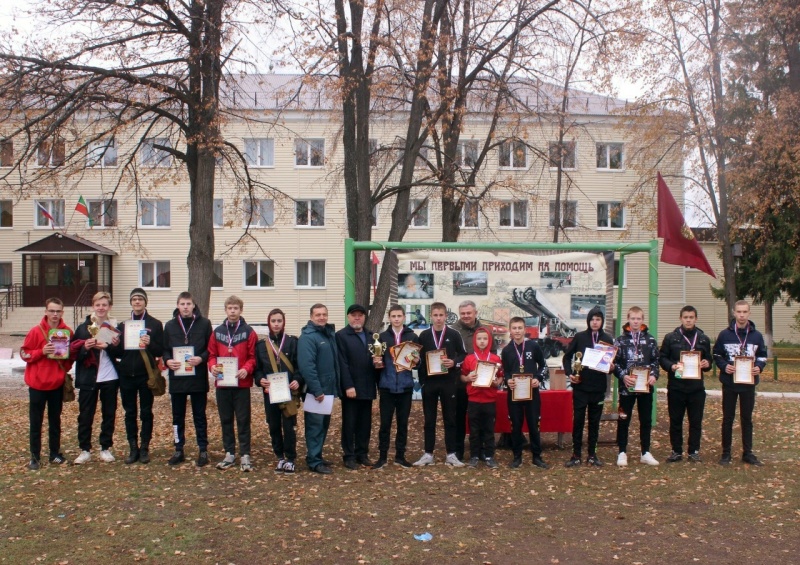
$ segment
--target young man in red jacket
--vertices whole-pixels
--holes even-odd
[[[256,366],[255,351],[257,340],[257,334],[245,321],[241,314],[244,302],[236,296],[231,296],[225,301],[226,321],[213,331],[208,344],[208,365],[215,378],[216,396],[226,454],[224,459],[216,465],[218,469],[227,469],[235,464],[236,436],[234,432],[234,417],[238,433],[241,471],[248,472],[252,470],[250,455],[251,417],[250,389],[253,385],[253,376]],[[237,358],[237,370],[234,383],[228,383],[223,370],[223,362],[221,358]]]
[[[466,392],[468,399],[467,411],[470,431],[470,458],[467,465],[473,468],[478,466],[481,454],[485,456],[485,465],[491,469],[496,469],[498,465],[494,458],[495,448],[495,439],[494,432],[495,428],[497,388],[503,380],[503,373],[500,357],[491,352],[492,336],[486,328],[481,327],[476,329],[473,334],[472,345],[473,352],[467,355],[461,367],[462,381],[466,383]],[[481,362],[495,364],[497,368],[494,378],[488,387],[482,386],[475,386],[478,374],[478,367]]]
[[[31,459],[27,467],[31,470],[39,470],[41,457],[41,436],[45,407],[47,407],[49,434],[49,461],[54,464],[63,464],[66,460],[60,452],[61,430],[61,416],[63,404],[63,387],[67,371],[71,368],[73,361],[69,359],[50,359],[56,352],[56,348],[49,338],[49,330],[60,329],[71,339],[73,332],[62,320],[64,308],[62,300],[55,298],[51,298],[46,301],[45,314],[40,323],[29,331],[20,350],[20,356],[26,363],[24,379],[29,391],[30,448]]]

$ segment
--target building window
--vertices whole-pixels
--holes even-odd
[[[624,168],[623,155],[623,143],[596,143],[596,149],[597,169],[612,170],[621,170]]]
[[[219,228],[224,227],[224,203],[223,199],[214,198],[213,202],[212,215],[212,222],[214,228]]]
[[[244,261],[244,284],[245,288],[269,288],[274,287],[274,262],[267,260],[262,260],[258,261]]]
[[[499,166],[502,168],[522,169],[526,168],[527,150],[526,144],[520,140],[508,140],[501,143],[499,147]]]
[[[2,262],[0,265],[0,287],[9,287],[12,283],[12,262]]]
[[[89,217],[88,221],[90,226],[95,227],[117,227],[117,203],[115,199],[109,200],[88,200]]]
[[[621,202],[597,202],[597,228],[623,229],[625,226],[625,219],[624,208]]]
[[[480,205],[476,200],[466,199],[460,213],[460,228],[479,228]]]
[[[577,227],[577,201],[563,200],[561,202],[561,213],[560,224],[562,228],[573,228]],[[549,206],[549,227],[554,227],[555,223],[555,201],[550,201]]]
[[[172,155],[168,150],[172,148],[171,141],[167,138],[150,138],[143,141],[141,149],[141,165],[148,167],[169,167],[172,163]]]
[[[409,202],[409,227],[429,227],[428,199],[426,198],[412,198]]]
[[[166,289],[170,288],[170,261],[142,261],[140,264],[140,285],[142,288],[155,289]]]
[[[245,155],[247,165],[251,167],[270,167],[274,166],[274,140],[270,138],[251,138],[249,139],[244,139]]]
[[[147,227],[170,227],[170,199],[140,199],[140,226]]]
[[[273,199],[246,199],[244,202],[244,226],[261,228],[272,227],[274,224],[274,203]]]
[[[617,262],[615,262],[613,272],[613,286],[618,289],[619,283],[619,263],[617,258]],[[628,262],[626,261],[623,269],[622,278],[623,278],[622,282],[623,288],[627,288],[627,278]]]
[[[295,167],[322,167],[324,164],[324,139],[295,139]]]
[[[317,227],[325,225],[325,212],[324,207],[325,201],[321,199],[312,199],[308,200],[296,200],[296,226],[306,226]]]
[[[36,216],[36,227],[64,227],[65,213],[65,205],[63,199],[55,199],[51,200],[35,200]],[[47,214],[52,217],[52,226],[51,221]]]
[[[295,286],[298,288],[316,288],[325,287],[325,260],[298,260],[296,263],[296,275]]]
[[[13,204],[11,200],[0,200],[0,228],[9,228],[13,227]]]
[[[223,261],[219,260],[215,260],[213,263],[211,287],[220,289],[224,287],[223,269]]]
[[[561,149],[559,152],[559,145],[556,141],[549,144],[549,152],[550,168],[557,168],[560,161],[562,169],[576,169],[576,141],[566,141],[561,144]]]
[[[456,157],[456,164],[463,169],[473,169],[477,160],[478,152],[478,141],[468,140],[470,141],[460,141],[457,146]]]
[[[527,201],[518,200],[516,201],[505,201],[501,203],[500,210],[500,226],[514,228],[526,228],[528,224],[528,205]]]
[[[13,141],[9,139],[4,140],[0,141],[0,167],[11,167],[13,164]]]
[[[103,140],[97,140],[90,143],[87,152],[87,167],[98,167],[102,168],[111,167],[116,167],[118,158],[115,140],[112,136],[112,138]]]
[[[44,141],[39,144],[37,148],[37,165],[41,167],[57,167],[63,165],[65,161],[65,143],[63,139],[58,138],[54,142],[48,141]]]

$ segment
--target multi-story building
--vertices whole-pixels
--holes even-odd
[[[243,78],[225,100],[235,110],[223,125],[224,138],[241,151],[258,186],[252,200],[243,192],[222,160],[218,169],[213,215],[216,251],[210,318],[222,319],[224,299],[232,293],[243,297],[248,322],[263,323],[269,310],[278,306],[286,311],[291,332],[305,323],[311,303],[329,304],[332,322],[344,323],[343,241],[347,232],[342,174],[341,111],[320,91],[285,102],[298,77],[277,74]],[[158,318],[169,319],[178,293],[187,288],[189,209],[187,172],[156,146],[181,144],[167,134],[145,139],[132,162],[129,155],[143,136],[139,130],[92,144],[86,152],[84,170],[22,192],[10,176],[0,186],[0,286],[21,284],[24,306],[3,322],[2,331],[27,329],[40,314],[44,297],[58,295],[71,305],[90,283],[110,288],[117,301],[117,315],[124,316],[129,290],[140,285],[149,293],[149,308]],[[625,102],[575,91],[563,157],[562,221],[569,241],[622,243],[655,238],[655,191],[637,189],[641,174],[630,165],[635,137],[623,128],[617,114]],[[470,203],[461,214],[461,242],[551,242],[556,180],[553,146],[557,138],[556,124],[541,111],[531,117],[517,116],[501,125],[477,183],[494,186],[480,204]],[[677,310],[691,298],[702,314],[716,303],[705,289],[712,279],[696,281],[697,276],[678,266],[659,265],[661,333],[677,324]],[[413,188],[406,241],[441,241],[441,211],[435,190]],[[376,151],[376,179],[406,130],[403,113],[384,113],[371,122],[371,145]],[[625,289],[624,305],[648,305],[647,255],[630,255],[621,283]],[[459,148],[459,165],[470,168],[489,131],[486,116],[474,112],[468,116]],[[58,139],[42,150],[32,167],[59,167],[71,141]],[[378,203],[374,213],[374,240],[386,240],[393,200]],[[681,171],[681,156],[675,152],[663,162],[662,171],[667,175]],[[3,142],[1,167],[13,162],[13,139]],[[73,211],[81,195],[86,201],[91,221]],[[788,327],[776,328],[776,338],[798,340]],[[679,205],[683,203],[682,189],[676,181],[671,188]],[[420,154],[420,175],[424,174],[424,159],[429,147]],[[129,175],[135,169],[139,183],[134,189]]]

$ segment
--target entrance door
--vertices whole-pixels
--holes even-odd
[[[57,296],[67,305],[73,305],[84,287],[96,279],[95,261],[93,256],[63,255],[61,256],[43,256],[41,263],[41,276],[40,280],[42,284],[44,299],[51,296]]]

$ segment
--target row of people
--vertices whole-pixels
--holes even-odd
[[[125,463],[148,463],[153,424],[153,395],[148,386],[148,364],[162,356],[169,373],[175,451],[168,463],[174,465],[184,462],[186,402],[191,402],[198,447],[197,466],[209,464],[206,412],[209,372],[214,378],[225,456],[216,466],[222,470],[234,466],[238,438],[240,469],[250,471],[250,390],[253,385],[262,387],[267,421],[279,472],[294,473],[296,455],[296,421],[302,388],[307,391],[306,405],[342,397],[342,450],[344,466],[352,470],[364,465],[379,468],[387,464],[392,422],[396,419],[395,462],[405,467],[412,465],[405,459],[414,381],[410,370],[395,366],[391,348],[373,356],[365,327],[366,309],[356,304],[347,309],[348,326],[336,333],[323,304],[315,304],[299,338],[285,334],[285,315],[277,308],[268,315],[269,337],[261,341],[242,317],[243,302],[234,296],[225,301],[226,321],[215,329],[197,310],[190,293],[180,293],[173,318],[164,325],[146,312],[147,296],[142,288],[130,292],[131,320],[145,321],[137,348],[125,348],[125,321],[107,342],[93,335],[89,326],[107,323],[112,302],[108,293],[98,293],[93,300],[93,313],[75,330],[68,359],[53,359],[54,346],[47,338],[48,329],[67,328],[62,319],[63,305],[59,299],[48,299],[43,321],[29,332],[20,352],[27,363],[26,380],[30,390],[30,468],[40,467],[43,414],[46,405],[50,427],[50,462],[64,463],[60,448],[61,383],[73,360],[76,364],[76,387],[79,391],[78,439],[81,450],[75,464],[91,460],[92,425],[99,400],[101,408],[100,459],[111,462],[117,389],[122,399],[129,450]],[[482,460],[493,469],[496,386],[504,384],[513,391],[519,376],[532,376],[528,400],[516,401],[508,394],[513,469],[522,466],[523,424],[528,424],[533,465],[545,468],[538,430],[540,403],[538,391],[549,370],[537,342],[525,339],[525,320],[514,317],[508,325],[512,339],[499,356],[491,352],[492,335],[477,319],[475,304],[467,300],[459,306],[459,320],[452,329],[446,326],[447,308],[442,302],[431,305],[431,327],[418,336],[404,324],[406,312],[396,304],[389,309],[389,326],[378,340],[394,345],[412,341],[422,347],[414,363],[420,378],[424,419],[424,453],[414,466],[433,464],[438,410],[441,405],[446,451],[445,464],[463,467],[466,420],[470,420],[470,467]],[[659,363],[670,373],[669,406],[673,452],[668,461],[680,460],[683,411],[690,411],[689,458],[698,460],[700,420],[705,393],[701,382],[680,381],[673,375],[684,343],[668,335],[660,354],[644,323],[640,308],[631,308],[623,335],[614,340],[618,352],[612,370],[622,383],[617,437],[619,466],[627,464],[627,434],[633,407],[638,405],[643,463],[658,464],[649,452],[651,394],[629,393],[632,366],[644,364],[651,367],[650,386],[657,380]],[[586,331],[577,334],[563,360],[572,385],[574,406],[573,455],[567,466],[580,464],[585,413],[589,412],[589,464],[602,465],[596,453],[599,422],[606,390],[606,375],[584,367],[579,376],[571,374],[573,354],[583,348],[612,339],[602,332],[604,316],[599,308],[589,313]],[[759,464],[752,452],[752,391],[737,385],[724,397],[723,458],[730,462],[730,435],[736,398],[741,397],[745,462]],[[304,412],[308,469],[322,474],[332,472],[323,450],[330,421],[330,410],[308,409]],[[703,351],[702,370],[709,369],[708,339],[693,326],[697,311],[687,306],[681,313],[682,327],[675,330],[691,348]],[[747,351],[757,357],[754,373],[764,366],[763,341],[747,319],[749,308],[746,302],[736,310],[747,310],[741,323]],[[269,400],[270,374],[287,372],[292,400],[276,405]],[[379,458],[374,464],[368,459],[373,402],[380,390]],[[474,387],[479,361],[499,365],[492,387]],[[222,356],[238,359],[235,386],[220,386]],[[734,351],[720,335],[719,369],[730,376]],[[441,351],[441,371],[430,372],[425,361],[428,352]],[[180,359],[172,358],[176,347],[192,347],[192,354]]]

